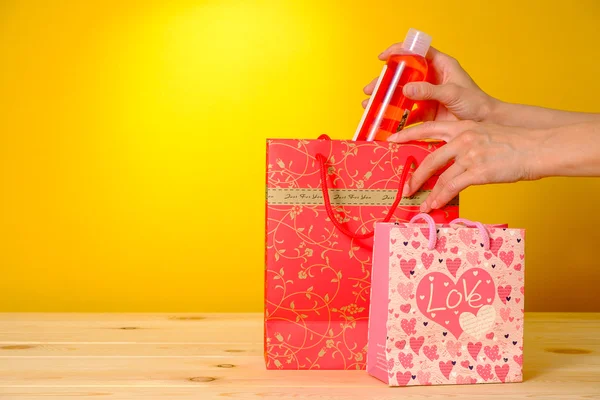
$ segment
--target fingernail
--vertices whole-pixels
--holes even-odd
[[[383,52],[379,54],[378,58],[382,58],[383,57],[385,53]]]
[[[409,191],[409,184],[407,183],[406,182],[403,188],[402,196],[405,197],[408,195]]]
[[[394,141],[397,139],[398,135],[399,134],[395,133],[393,134],[387,138],[387,141],[393,142]]]
[[[431,205],[432,210],[433,209],[437,209],[438,205],[438,202],[435,200],[434,200]]]
[[[417,90],[415,86],[409,84],[404,87],[404,91],[405,95],[409,96],[413,96],[417,94]]]
[[[420,207],[420,212],[427,212],[427,202],[423,202]]]

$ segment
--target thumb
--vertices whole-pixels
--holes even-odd
[[[460,87],[452,83],[448,84],[436,85],[426,82],[412,82],[404,86],[403,91],[405,96],[413,100],[435,100],[445,105],[451,104],[457,102],[460,96]]]

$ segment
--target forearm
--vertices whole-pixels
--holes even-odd
[[[508,126],[522,127],[536,129],[544,129],[589,122],[600,122],[600,113],[594,113],[572,112],[518,104],[507,103],[499,101],[495,101],[490,108],[489,115],[485,118],[485,122],[498,124]]]
[[[577,176],[600,177],[600,121],[594,121],[552,128],[541,131],[539,146],[533,158],[532,175],[536,178],[555,176]]]

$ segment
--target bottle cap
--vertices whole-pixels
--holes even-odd
[[[405,50],[425,57],[430,46],[432,40],[431,36],[430,36],[425,33],[412,28],[408,32],[403,43],[403,49]]]

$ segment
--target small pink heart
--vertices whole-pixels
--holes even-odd
[[[445,236],[442,236],[437,242],[435,248],[440,254],[446,252],[447,250],[446,246],[447,240]]]
[[[405,354],[401,352],[400,352],[398,356],[400,362],[404,369],[412,368],[414,367],[413,360],[413,354],[411,353]]]
[[[476,366],[476,370],[477,372],[481,377],[485,381],[486,381],[492,378],[493,376],[491,372],[491,365],[489,364],[485,365],[481,364]]]
[[[401,327],[403,330],[407,335],[411,335],[416,333],[415,326],[416,328],[416,318],[411,318],[410,320],[404,319],[402,319],[401,323]]]
[[[425,268],[426,269],[427,269],[432,265],[434,256],[435,255],[431,254],[422,253],[421,258],[421,260]]]
[[[509,365],[507,364],[505,364],[501,367],[497,365],[495,367],[495,372],[497,376],[500,380],[501,382],[505,382],[507,376],[509,371]]]
[[[515,317],[509,317],[509,321],[512,322],[513,322]]]
[[[395,244],[397,241],[397,239],[392,238],[391,240],[391,244]]]
[[[403,373],[397,371],[396,376],[398,381],[398,385],[401,386],[406,386],[410,380],[412,376],[410,371],[407,371]]]
[[[411,272],[415,273],[414,272],[414,269],[416,265],[416,259],[411,259],[407,261],[405,260],[401,260],[400,262],[400,266],[402,271],[405,275],[406,277],[410,279],[411,277]]]
[[[413,236],[416,237],[418,236],[418,232],[414,232]]]
[[[504,304],[507,304],[507,299],[509,298],[512,291],[512,286],[510,285],[503,286],[501,285],[497,287],[497,292],[500,299]]]
[[[449,376],[452,370],[454,365],[451,360],[449,360],[445,362],[441,361],[439,362],[439,366],[440,372],[447,378],[445,379],[449,379]]]
[[[456,246],[450,249],[450,250],[453,254],[457,254],[458,252],[458,247]]]
[[[514,355],[513,358],[514,361],[521,366],[522,366],[523,360],[523,356],[522,354],[520,355]]]
[[[484,257],[488,260],[492,257],[492,254],[490,253],[486,253],[488,252],[484,253]]]
[[[502,358],[499,353],[500,350],[498,345],[493,345],[495,346],[485,346],[484,348],[484,352],[487,357],[493,362],[501,359]]]
[[[504,241],[502,237],[499,237],[494,239],[490,238],[490,250],[493,255],[497,257],[499,249],[501,248]]]
[[[469,342],[467,346],[468,351],[472,358],[476,361],[477,361],[477,357],[482,347],[482,343],[480,342],[475,343]],[[468,363],[466,360],[465,363],[466,361],[468,365]]]
[[[521,260],[525,259],[524,258],[524,254],[521,254],[520,257]]]
[[[420,245],[420,242],[418,241],[412,241],[411,243],[413,247],[413,248],[418,249]]]
[[[395,342],[395,347],[399,349],[399,350],[403,350],[404,349],[406,344],[406,340],[403,340]]]
[[[486,333],[486,338],[491,340],[492,338],[493,340],[494,335],[494,334],[495,333],[491,332],[487,334]]]
[[[400,314],[399,313],[395,313],[394,316],[396,318],[398,318]]]
[[[508,252],[501,251],[499,254],[499,257],[509,268],[514,259],[514,253],[512,250]]]
[[[438,346],[434,345],[430,347],[429,346],[425,346],[423,347],[423,351],[425,355],[429,360],[433,361],[439,359],[439,356],[437,352],[437,347]]]
[[[418,355],[421,348],[425,340],[423,336],[421,336],[417,338],[413,337],[410,338],[410,346],[414,353]]]
[[[516,303],[519,303],[521,300],[521,298],[515,298]]]
[[[461,366],[465,368],[468,368],[469,366],[470,365],[468,360],[463,361],[461,362]]]
[[[524,287],[521,287],[520,290],[523,295],[524,293]]]
[[[520,271],[522,267],[522,265],[520,264],[516,264],[514,267],[514,268],[516,271]]]
[[[455,277],[457,272],[461,265],[462,261],[459,257],[454,259],[447,259],[446,261],[446,265],[449,272]]]
[[[404,313],[408,313],[410,311],[411,307],[411,305],[409,304],[403,304],[405,305],[401,305],[400,310]]]

